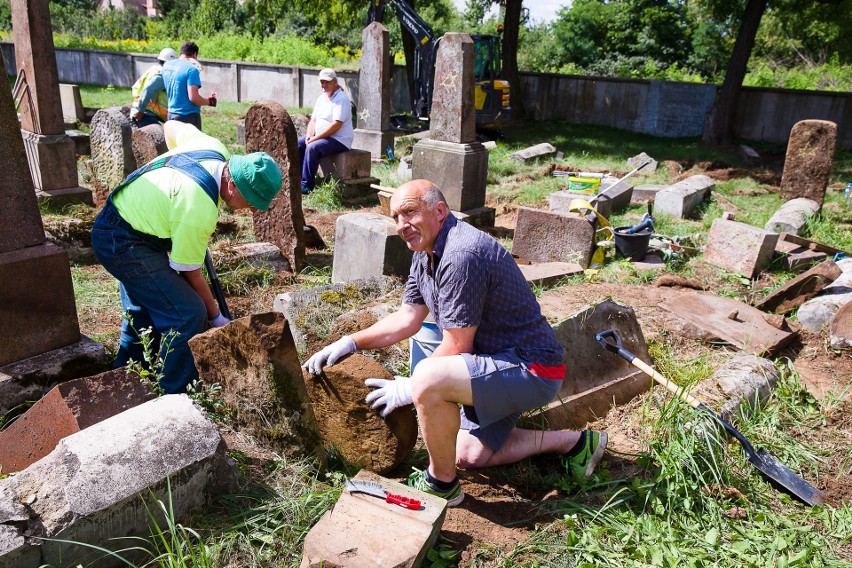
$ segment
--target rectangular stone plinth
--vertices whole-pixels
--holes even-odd
[[[703,175],[694,175],[681,181],[658,192],[654,201],[654,214],[666,214],[678,218],[686,218],[691,216],[695,210],[710,194],[715,187],[715,183],[713,179]]]
[[[584,270],[580,265],[560,262],[533,263],[529,262],[525,262],[518,259],[518,265],[526,281],[533,285],[544,287],[549,287],[557,283],[566,277],[578,274],[583,274]]]
[[[49,191],[79,187],[77,171],[76,152],[74,141],[64,133],[60,135],[43,135],[28,131],[21,130],[32,179],[36,190]]]
[[[375,193],[372,186],[381,180],[374,177],[366,177],[362,178],[352,178],[341,182],[341,198],[346,202],[367,197],[371,198],[375,198]]]
[[[460,211],[474,209],[484,206],[486,189],[488,165],[488,150],[480,143],[461,144],[436,140],[421,140],[413,148],[412,179],[429,179],[440,188],[445,196],[450,209]]]
[[[704,260],[713,265],[726,270],[744,275],[749,278],[753,278],[769,266],[779,237],[774,233],[743,223],[721,219],[715,219],[711,227],[704,253]]]
[[[369,152],[373,160],[379,160],[387,158],[387,147],[394,148],[394,132],[389,130],[385,131],[362,129],[355,129],[352,148],[356,150],[361,150]]]
[[[320,160],[319,175],[323,177],[330,177],[333,179],[345,181],[353,179],[370,177],[371,169],[371,156],[369,151],[353,149]]]
[[[481,207],[476,209],[464,211],[452,211],[452,214],[458,219],[478,228],[494,228],[496,217],[496,209],[489,207]]]
[[[375,213],[359,213],[346,214],[338,217],[336,224],[333,267],[332,272],[332,282],[337,283],[384,275],[393,276],[407,276],[410,268],[412,253],[401,238],[397,235],[395,225],[392,219]]]
[[[584,268],[588,267],[594,242],[594,228],[585,217],[575,213],[565,213],[520,207],[518,213],[512,251],[517,257],[540,262],[561,262],[577,264]]]
[[[0,287],[4,291],[0,303],[0,337],[5,338],[0,344],[0,366],[47,351],[75,343],[81,340],[67,255],[64,250],[50,243],[38,245],[0,254]]]

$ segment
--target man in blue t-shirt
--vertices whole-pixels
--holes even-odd
[[[216,106],[217,100],[215,91],[210,97],[202,97],[199,92],[201,87],[199,67],[197,60],[199,48],[194,42],[186,42],[181,46],[179,59],[169,61],[163,66],[162,77],[168,98],[168,112],[167,119],[192,124],[201,130],[201,121],[200,106]]]

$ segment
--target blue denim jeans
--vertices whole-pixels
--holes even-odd
[[[191,124],[200,130],[202,130],[201,123],[201,116],[200,112],[186,115],[182,115],[176,114],[169,112],[167,115],[167,120],[173,120],[185,123]]]
[[[343,143],[331,138],[324,138],[307,145],[305,136],[298,139],[299,158],[301,167],[301,186],[313,190],[316,184],[315,179],[319,167],[319,163],[322,158],[338,154],[350,150]]]
[[[205,330],[207,323],[206,307],[200,297],[184,278],[169,266],[168,252],[171,247],[170,239],[162,239],[136,231],[122,217],[109,200],[95,221],[92,231],[92,247],[98,260],[120,283],[120,294],[123,308],[132,321],[123,321],[115,368],[125,366],[129,360],[144,362],[142,348],[138,332],[150,327],[154,346],[159,346],[160,359],[164,362],[161,386],[166,393],[184,392],[187,385],[199,377],[188,343],[189,339]],[[173,331],[167,343],[161,340]]]

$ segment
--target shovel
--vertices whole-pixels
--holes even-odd
[[[204,264],[211,282],[212,287],[222,315],[230,320],[232,318],[228,308],[224,294],[213,265],[213,262],[209,250],[207,250],[205,256]]]
[[[654,370],[622,346],[621,338],[615,330],[611,329],[595,335],[596,340],[606,349],[618,355],[653,378],[676,396],[691,406],[708,414],[742,445],[749,461],[767,479],[773,484],[806,504],[813,506],[823,502],[823,496],[819,490],[811,485],[763,449],[756,450],[744,435],[717,414],[689,394]]]

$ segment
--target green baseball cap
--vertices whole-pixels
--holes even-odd
[[[282,186],[282,172],[273,158],[265,152],[257,152],[246,155],[233,155],[229,161],[229,169],[234,182],[242,195],[252,206],[262,211],[268,210],[271,202]]]

